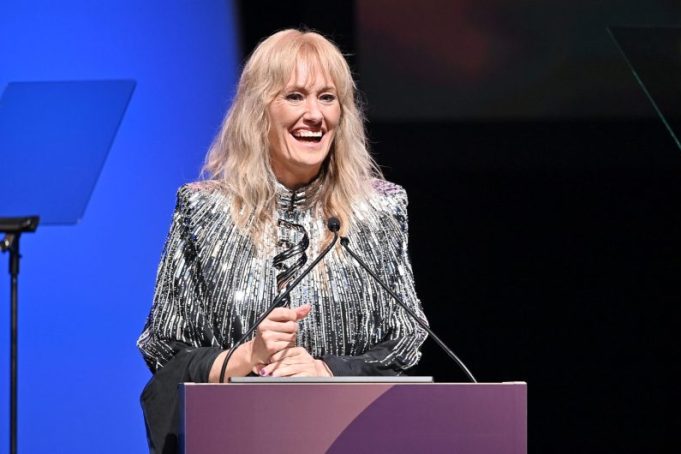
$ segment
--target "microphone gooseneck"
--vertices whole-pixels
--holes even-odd
[[[225,375],[228,363],[237,348],[245,342],[274,309],[286,302],[287,298],[290,293],[302,280],[331,250],[339,239],[338,231],[340,228],[340,221],[334,217],[330,217],[327,222],[327,227],[334,235],[332,240],[312,263],[294,280],[288,285],[284,291],[274,298],[271,304],[267,309],[232,347],[223,361],[219,379],[219,383],[224,383]]]
[[[393,298],[431,337],[462,370],[473,384],[478,382],[473,375],[465,365],[451,349],[445,344],[415,312],[405,304],[393,290],[379,278],[349,246],[349,239],[346,237],[342,237],[340,242],[345,249],[375,281],[389,293]]]

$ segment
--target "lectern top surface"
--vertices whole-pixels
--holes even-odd
[[[326,384],[345,383],[432,383],[434,378],[426,376],[395,376],[391,377],[375,376],[367,376],[359,377],[349,376],[347,377],[232,377],[229,382],[234,383],[262,384],[283,383],[289,384],[300,383],[322,383]]]

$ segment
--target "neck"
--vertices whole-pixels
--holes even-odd
[[[310,207],[318,201],[319,190],[322,184],[323,176],[318,176],[309,181],[292,188],[286,185],[282,181],[277,181],[275,190],[277,195],[277,204],[278,208],[288,211],[293,211],[297,209],[305,209]]]

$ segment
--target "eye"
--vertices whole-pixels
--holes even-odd
[[[335,101],[336,100],[336,96],[334,94],[330,93],[325,93],[320,96],[320,100],[323,102],[327,103],[331,103]]]
[[[289,101],[295,102],[299,102],[303,100],[305,98],[304,97],[301,93],[297,92],[292,92],[287,94],[286,93],[285,99]]]

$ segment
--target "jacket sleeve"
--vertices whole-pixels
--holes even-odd
[[[213,335],[208,317],[204,310],[206,290],[202,275],[192,219],[193,208],[200,195],[186,185],[178,191],[177,202],[170,231],[159,266],[152,308],[137,344],[153,375],[142,393],[141,402],[144,414],[150,453],[176,453],[179,418],[177,387],[181,382],[207,382],[212,363],[222,350]]]
[[[186,185],[178,190],[176,206],[171,227],[158,270],[153,305],[137,344],[149,368],[155,373],[162,367],[166,366],[180,350],[188,353],[195,352],[196,360],[201,362],[191,364],[192,375],[187,378],[195,382],[206,382],[214,358],[220,353],[221,349],[212,332],[209,316],[204,309],[206,305],[206,286],[202,275],[192,216],[196,206],[200,203],[200,194]]]
[[[363,354],[356,356],[339,356],[327,355],[323,359],[335,376],[392,375],[399,375],[417,363],[421,356],[420,347],[428,335],[409,314],[395,302],[387,292],[385,296],[391,304],[390,314],[387,320],[383,320],[385,334],[382,340]],[[385,183],[390,185],[388,194],[390,215],[384,227],[384,238],[367,235],[361,235],[374,244],[365,244],[361,249],[368,250],[381,250],[381,266],[377,266],[376,272],[392,289],[423,321],[427,322],[415,290],[412,267],[408,255],[408,236],[407,195],[403,188],[393,184]]]

